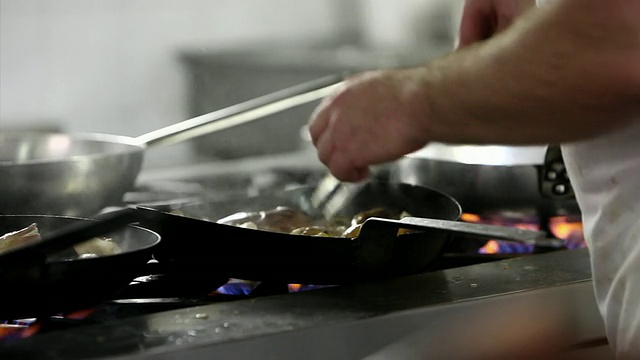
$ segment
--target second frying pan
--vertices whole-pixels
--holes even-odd
[[[40,254],[42,242],[32,245],[37,251],[29,252],[29,246],[13,252],[21,257],[10,258],[7,252],[0,255],[0,286],[3,290],[0,302],[0,319],[16,319],[48,315],[87,308],[109,299],[126,286],[145,268],[147,262],[151,259],[154,248],[161,242],[158,233],[135,226],[127,226],[119,230],[111,231],[106,234],[121,249],[121,253],[93,258],[78,258],[71,248],[52,253],[47,252]],[[94,221],[90,219],[48,215],[0,215],[0,234],[11,232],[35,223],[44,239],[48,235],[72,227],[85,226]],[[40,262],[39,255],[44,256]]]

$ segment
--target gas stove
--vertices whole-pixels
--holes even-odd
[[[21,340],[1,342],[0,349],[1,358],[74,359],[101,358],[222,358],[350,359],[411,350],[406,348],[394,351],[394,347],[405,342],[410,344],[414,336],[423,336],[424,346],[410,351],[428,351],[434,354],[457,354],[462,358],[473,358],[477,345],[490,342],[495,346],[507,346],[501,339],[510,333],[529,340],[526,345],[551,345],[564,355],[581,354],[586,350],[601,351],[606,345],[602,324],[592,295],[588,254],[586,249],[529,256],[420,274],[383,281],[207,304],[197,303],[179,309],[167,310],[37,335]]]
[[[11,335],[0,339],[0,358],[75,359],[100,358],[227,358],[348,359],[402,354],[415,336],[423,336],[433,354],[457,351],[458,358],[473,358],[474,346],[500,338],[485,332],[500,323],[511,332],[538,337],[566,354],[607,347],[601,322],[592,294],[588,250],[580,246],[575,249],[538,254],[530,249],[518,252],[486,250],[472,254],[446,253],[424,273],[360,284],[333,286],[255,282],[236,279],[200,278],[196,275],[166,274],[161,263],[151,260],[140,276],[114,297],[95,307],[45,319],[27,319],[3,330]],[[260,194],[271,190],[314,183],[325,170],[303,152],[264,159],[199,164],[142,173],[137,189],[123,198],[125,204],[163,204],[193,200],[204,194],[208,199]],[[495,219],[467,214],[468,221],[493,223]],[[458,341],[446,337],[443,327],[453,331],[459,327]],[[540,333],[540,329],[572,329],[560,334],[556,332]],[[532,327],[526,321],[533,317],[537,325]]]

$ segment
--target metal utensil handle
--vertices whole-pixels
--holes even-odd
[[[413,229],[422,229],[426,228],[444,230],[452,233],[472,235],[490,239],[502,240],[538,246],[559,248],[565,246],[561,239],[548,238],[546,233],[541,231],[525,230],[511,227],[492,225],[468,223],[455,221],[410,217],[406,217],[395,222],[399,224],[406,225]]]
[[[344,79],[344,75],[333,75],[311,81],[222,109],[215,111],[162,128],[137,137],[135,139],[140,145],[151,146],[171,144],[230,128],[263,118],[269,115],[326,97],[332,93],[341,83]]]

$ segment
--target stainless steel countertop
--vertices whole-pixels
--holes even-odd
[[[470,327],[475,319],[472,314],[492,314],[496,304],[508,301],[527,305],[524,311],[506,311],[488,317],[501,320],[508,327],[523,321],[519,317],[546,319],[561,323],[571,336],[564,341],[566,345],[604,336],[592,293],[588,251],[583,249],[535,255],[382,281],[209,305],[159,313],[111,323],[40,335],[16,342],[0,344],[0,358],[77,359],[112,357],[196,358],[205,355],[225,359],[261,354],[260,358],[278,358],[286,352],[290,359],[357,358],[370,354],[415,331],[428,331],[431,324],[441,330],[444,324],[455,324],[459,312],[467,312]],[[322,339],[331,334],[349,334],[350,344],[338,344],[334,354],[327,348],[319,353],[299,352],[303,342],[311,349],[324,349]],[[475,330],[482,332],[482,324],[492,323],[485,319],[475,323]],[[423,321],[423,316],[440,319],[432,324]],[[540,300],[532,305],[525,300],[533,298]],[[520,329],[528,329],[528,324],[520,323]],[[487,305],[489,310],[475,311]],[[431,338],[437,346],[437,336]],[[376,342],[367,341],[368,336]]]

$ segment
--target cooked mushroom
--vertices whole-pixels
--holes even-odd
[[[94,238],[78,244],[73,247],[79,258],[87,258],[118,254],[121,250],[118,245],[109,238]],[[0,237],[0,253],[21,246],[36,242],[41,240],[41,236],[37,224],[34,223],[23,229],[8,233]]]
[[[106,256],[117,254],[121,252],[121,250],[118,245],[109,238],[94,238],[87,241],[77,244],[73,247],[75,251],[81,258]]]
[[[257,223],[258,227],[273,231],[289,233],[298,228],[311,226],[313,222],[312,218],[308,215],[302,212],[286,207],[281,206],[268,211],[260,212],[261,216],[260,220]]]
[[[231,225],[239,226],[277,232],[289,233],[296,229],[312,226],[313,224],[311,217],[304,213],[284,206],[281,206],[267,211],[253,212],[239,212],[218,220],[217,223]]]
[[[25,245],[36,242],[42,240],[40,235],[36,224],[34,223],[25,228],[12,232],[0,236],[0,253]]]
[[[372,217],[388,218],[397,220],[410,215],[406,212],[395,212],[389,209],[380,207],[371,209],[357,214],[351,218],[336,218],[329,220],[323,219],[314,221],[307,213],[282,206],[271,210],[256,212],[239,212],[218,220],[217,223],[237,226],[247,228],[309,236],[356,238],[359,234],[363,223],[368,219]],[[407,233],[411,231],[402,229],[399,234]]]
[[[327,237],[331,236],[325,230],[325,229],[315,226],[312,226],[308,227],[303,227],[295,229],[290,233],[296,235],[314,236]]]

